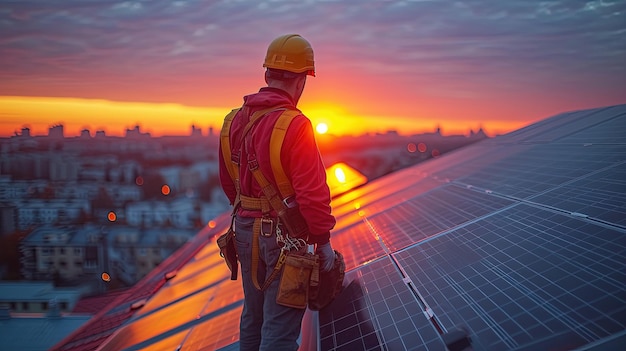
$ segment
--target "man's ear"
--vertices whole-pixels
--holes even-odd
[[[301,79],[298,79],[297,84],[298,91],[299,90],[303,90],[306,82],[306,76],[302,76]]]

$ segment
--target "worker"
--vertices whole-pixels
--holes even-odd
[[[244,303],[240,323],[240,350],[298,350],[297,342],[305,309],[286,307],[276,302],[279,279],[273,279],[265,290],[260,290],[254,280],[264,282],[272,273],[280,255],[282,243],[277,238],[276,232],[286,232],[273,208],[268,211],[266,194],[252,173],[249,163],[254,163],[272,186],[278,188],[271,164],[270,141],[277,120],[285,110],[296,110],[308,76],[315,76],[313,49],[308,41],[298,34],[281,35],[270,43],[264,62],[266,87],[262,87],[258,92],[244,97],[242,106],[236,113],[226,131],[230,145],[231,160],[226,159],[220,151],[219,171],[222,188],[235,209],[234,228],[234,240],[243,283]],[[335,260],[335,254],[330,242],[330,233],[336,221],[331,212],[329,188],[326,181],[325,168],[315,140],[311,121],[299,111],[287,128],[279,155],[281,164],[294,192],[293,198],[289,200],[289,207],[297,206],[308,229],[307,244],[314,245],[316,253],[319,257],[321,271],[331,271]],[[238,162],[238,179],[234,180],[228,170],[229,162]],[[261,229],[254,225],[262,216],[265,220]],[[254,229],[262,231],[257,237],[258,243],[254,242]]]

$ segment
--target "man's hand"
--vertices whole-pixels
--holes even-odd
[[[335,260],[335,252],[331,246],[330,242],[323,244],[318,244],[316,248],[316,253],[319,257],[320,263],[320,269],[325,272],[329,272],[333,268]]]

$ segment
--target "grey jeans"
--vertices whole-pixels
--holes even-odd
[[[243,217],[237,216],[235,220],[235,242],[239,260],[240,261],[244,295],[244,304],[240,324],[240,350],[245,351],[259,350],[263,351],[286,350],[297,350],[299,346],[297,343],[305,310],[287,307],[276,304],[276,299],[280,278],[279,274],[264,292],[257,290],[252,281],[251,270],[252,248],[252,231],[254,218]],[[279,257],[280,252],[275,234],[270,237],[259,236],[258,282],[262,286],[267,277],[271,274]]]

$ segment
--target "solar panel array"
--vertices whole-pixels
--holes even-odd
[[[598,350],[626,344],[626,104],[604,108],[561,114],[503,136],[499,136],[381,178],[333,199],[333,210],[339,222],[332,235],[333,246],[344,254],[348,270],[343,291],[330,307],[318,312],[306,312],[301,349],[342,350],[446,350],[442,334],[461,328],[471,337],[473,350]],[[238,346],[238,323],[243,297],[239,281],[231,281],[214,242],[196,238],[196,245],[206,245],[130,319],[102,343],[100,350],[235,350]],[[223,232],[229,220],[225,214],[214,229],[207,229],[209,236]]]

